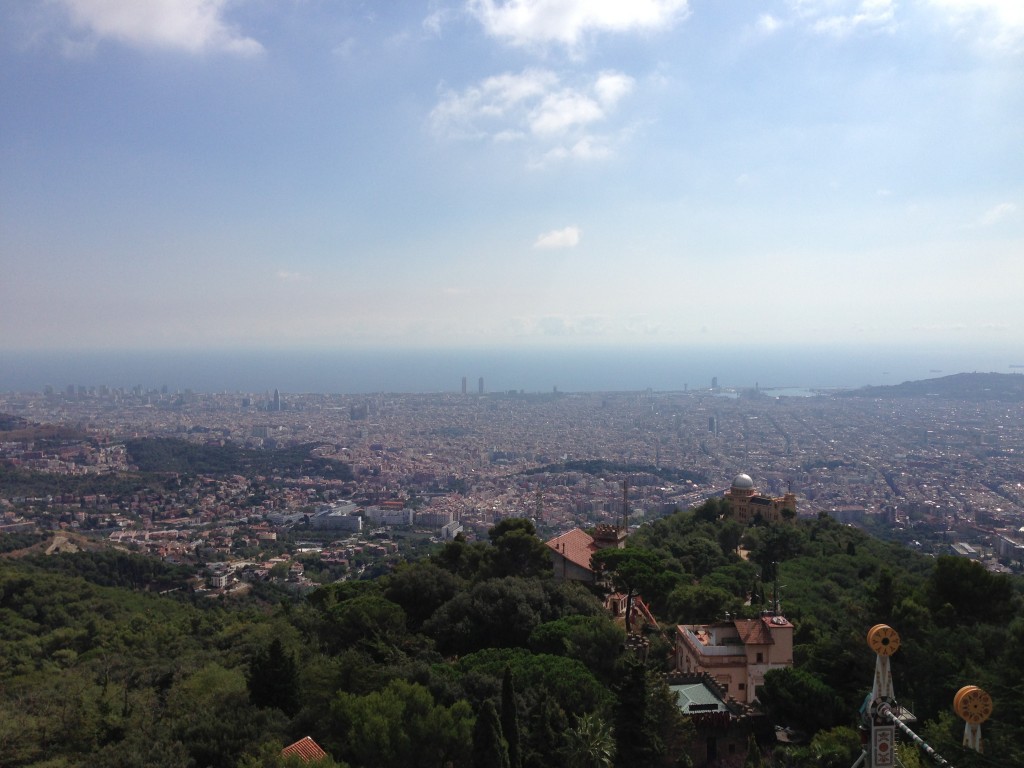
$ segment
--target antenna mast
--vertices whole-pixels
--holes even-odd
[[[622,482],[622,529],[627,532],[629,525],[628,521],[629,517],[628,496],[628,481],[624,479]]]

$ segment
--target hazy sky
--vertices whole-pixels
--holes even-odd
[[[0,3],[0,349],[99,347],[615,345],[863,342],[1024,343],[1024,6],[1020,0],[546,0],[427,2],[306,0],[28,0]]]

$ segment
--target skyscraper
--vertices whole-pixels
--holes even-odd
[[[463,395],[467,394],[467,377],[463,375],[461,385],[461,392]]]
[[[484,380],[481,376],[478,380],[478,394],[483,394],[484,392]]]

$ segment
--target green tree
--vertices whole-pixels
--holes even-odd
[[[582,662],[596,675],[607,682],[611,679],[625,642],[625,631],[605,615],[587,616],[576,615],[541,624],[529,636],[529,647],[536,653],[547,653],[577,659]]]
[[[407,635],[405,614],[399,606],[384,598],[376,595],[365,595],[331,606],[320,629],[322,643],[330,651],[335,652],[349,648],[356,648],[365,651],[378,661],[395,658],[401,654],[399,648]]]
[[[758,688],[757,695],[772,722],[781,725],[790,725],[813,734],[820,730],[830,728],[847,718],[846,710],[834,690],[824,683],[802,670],[794,668],[780,668],[766,671],[763,687]]]
[[[623,549],[607,549],[595,553],[592,558],[594,565],[610,575],[616,589],[626,592],[627,598],[627,632],[632,631],[630,620],[633,597],[640,594],[653,605],[656,611],[664,607],[667,596],[681,580],[681,575],[665,569],[665,559],[654,552],[634,547],[627,547]]]
[[[552,568],[549,550],[537,536],[533,522],[524,518],[509,518],[501,521],[489,530],[488,535],[492,545],[489,570],[493,577],[517,576],[522,577],[549,577],[552,573]]]
[[[424,561],[409,565],[400,566],[393,575],[387,578],[384,593],[385,597],[399,606],[404,610],[410,631],[418,631],[435,611],[461,591],[466,583],[449,571],[431,562]]]
[[[572,768],[611,768],[615,763],[616,744],[611,728],[597,713],[587,713],[577,717],[574,727],[568,731],[568,765]]]
[[[616,763],[617,768],[649,768],[660,763],[660,759],[664,752],[664,745],[659,737],[649,726],[651,690],[649,677],[646,669],[639,662],[633,661],[627,665],[624,674],[617,687],[617,704],[615,717]]]
[[[340,691],[332,707],[334,726],[329,737],[325,737],[325,746],[358,768],[441,768],[449,763],[459,764],[467,758],[467,745],[471,742],[472,716],[468,705],[464,700],[447,707],[437,703],[425,686],[394,679],[383,690],[360,697]]]
[[[509,768],[509,760],[508,745],[502,733],[499,717],[492,701],[488,700],[482,704],[473,732],[472,743],[472,768]]]
[[[457,595],[436,611],[423,627],[424,634],[434,638],[440,652],[452,654],[465,654],[484,648],[525,647],[531,633],[539,624],[573,614],[599,614],[602,609],[599,602],[576,585],[556,583],[552,580],[543,580],[508,577],[484,581]]]
[[[468,543],[462,533],[456,536],[454,540],[445,544],[439,553],[432,558],[432,562],[453,574],[470,581],[475,581],[488,576],[489,550],[488,545],[478,542]]]
[[[509,761],[510,768],[521,768],[522,762],[518,705],[511,667],[507,665],[503,673],[501,695],[501,711],[500,716],[502,731],[508,745]]]
[[[247,678],[248,687],[252,703],[259,707],[277,707],[290,716],[295,714],[299,708],[298,679],[297,666],[294,655],[287,653],[279,639],[275,637],[267,648],[259,652],[251,661]]]
[[[245,678],[240,670],[229,670],[211,662],[174,685],[168,694],[167,711],[172,727],[172,738],[186,745],[191,757],[197,765],[229,768],[234,765],[239,755],[250,751],[263,740],[282,737],[287,724],[283,714],[275,709],[256,709],[250,705]]]
[[[1004,575],[989,573],[980,563],[960,557],[945,556],[938,558],[928,584],[928,591],[930,607],[940,623],[947,626],[955,624],[968,625],[980,622],[998,624],[1007,623],[1019,609],[1019,597],[1015,595],[1010,579]]]
[[[738,613],[742,606],[740,599],[720,588],[701,585],[682,585],[673,590],[667,601],[667,617],[678,623],[683,622],[687,623],[708,622],[722,618],[726,612]]]
[[[839,726],[826,731],[819,731],[812,739],[810,748],[814,755],[815,765],[824,768],[846,768],[852,764],[863,751],[858,733],[852,728],[845,726]]]

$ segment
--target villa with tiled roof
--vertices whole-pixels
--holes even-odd
[[[591,556],[599,550],[611,548],[623,548],[627,534],[625,527],[606,525],[598,525],[593,536],[580,529],[576,528],[553,538],[546,542],[551,555],[555,579],[560,580],[571,580],[592,583],[597,579],[597,574],[591,566]]]
[[[675,641],[675,669],[681,673],[707,673],[730,696],[743,703],[752,703],[756,696],[756,688],[763,684],[765,674],[769,669],[791,667],[793,662],[793,624],[782,616],[767,614],[754,619],[734,619],[702,625],[677,625]]]

